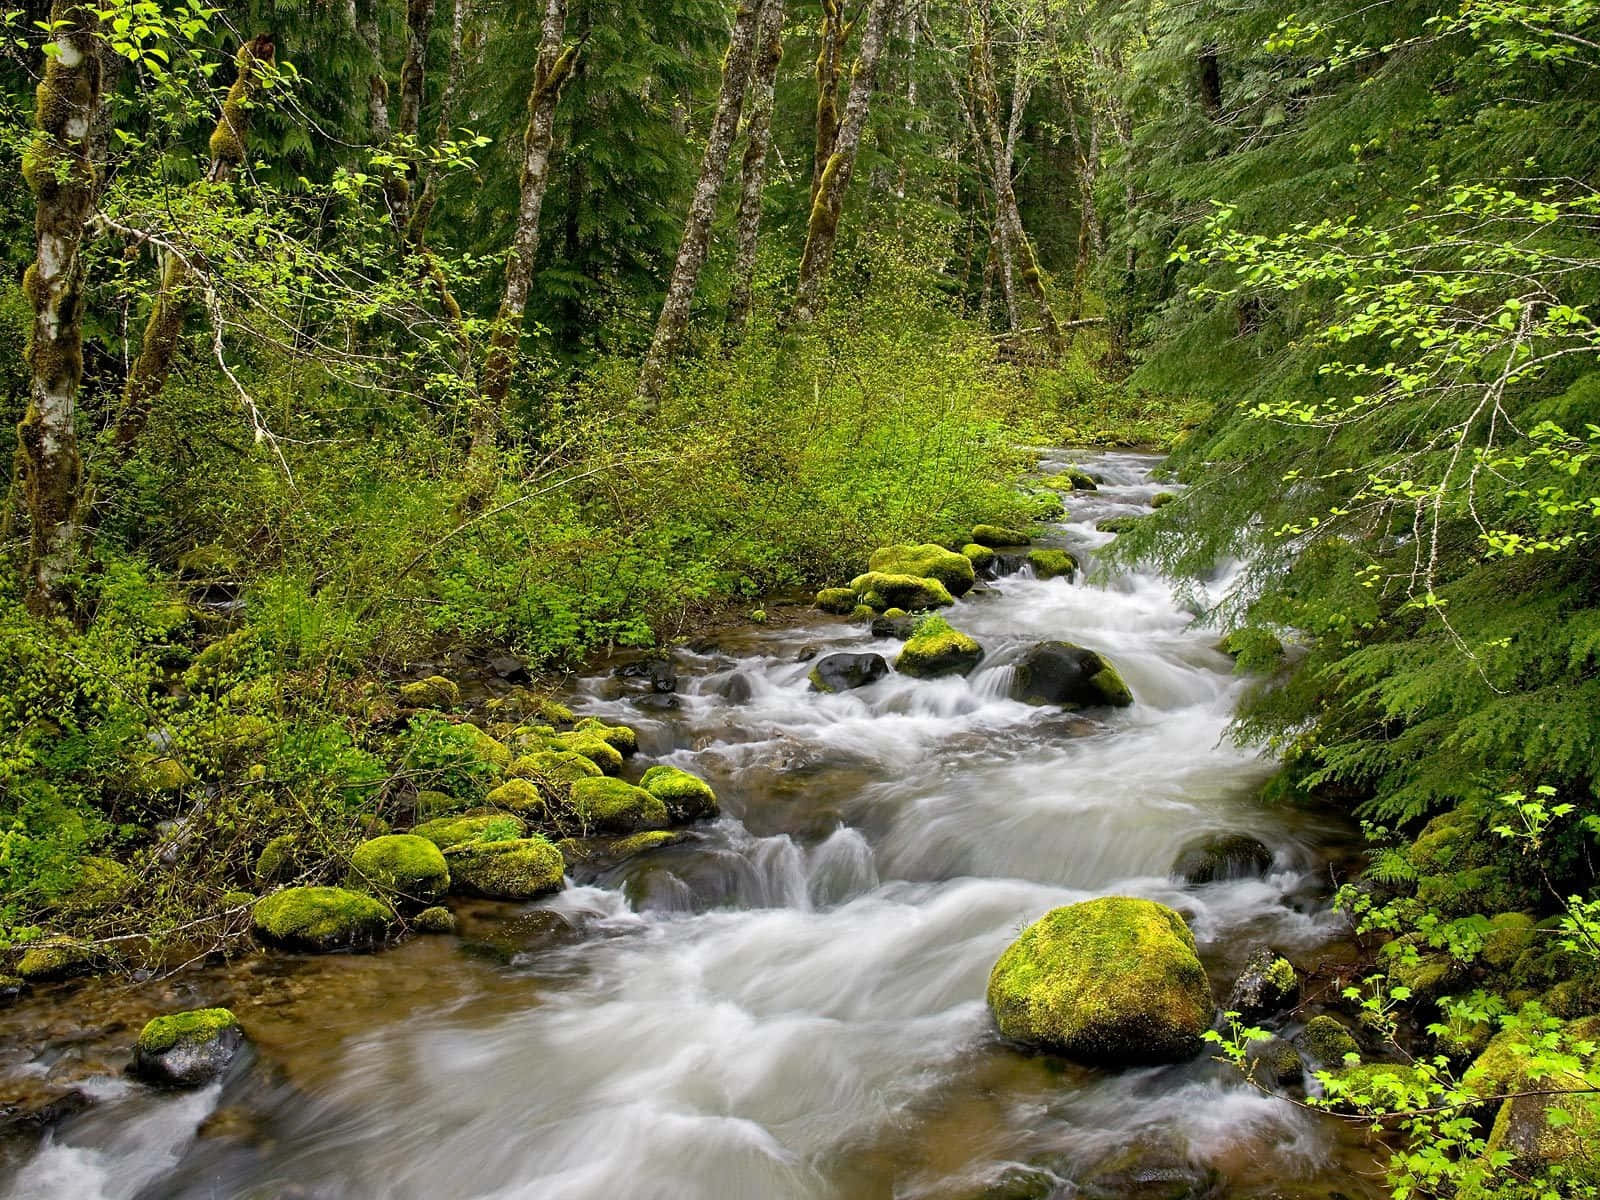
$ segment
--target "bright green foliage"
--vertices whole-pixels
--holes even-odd
[[[543,750],[515,758],[507,773],[517,777],[541,780],[549,784],[573,783],[580,779],[599,775],[603,773],[593,760],[573,751],[557,750]]]

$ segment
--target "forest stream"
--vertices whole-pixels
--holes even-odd
[[[611,667],[578,682],[571,707],[637,729],[642,764],[666,761],[706,777],[722,800],[723,815],[672,845],[616,864],[574,865],[566,891],[531,906],[467,902],[457,936],[417,938],[379,955],[299,957],[273,952],[143,985],[107,982],[34,994],[0,1016],[0,1076],[10,1083],[68,1078],[91,1103],[3,1161],[0,1194],[12,1197],[147,1198],[647,1198],[1304,1197],[1379,1193],[1374,1152],[1355,1130],[1255,1088],[1206,1054],[1178,1066],[1104,1072],[1007,1047],[997,1036],[983,998],[990,968],[1020,928],[1053,907],[1108,893],[1147,897],[1178,908],[1191,926],[1220,1004],[1251,948],[1270,944],[1306,971],[1349,956],[1347,923],[1329,907],[1330,864],[1350,857],[1356,831],[1331,817],[1256,803],[1272,764],[1226,737],[1245,679],[1160,577],[1138,573],[1085,583],[1110,536],[1096,521],[1148,511],[1157,459],[1141,454],[1045,454],[1043,472],[1084,465],[1104,481],[1097,493],[1076,492],[1046,539],[1084,560],[1079,577],[1039,580],[1025,567],[967,595],[950,614],[989,651],[972,675],[921,681],[898,673],[842,695],[812,691],[808,665],[818,652],[898,649],[840,617],[749,627],[676,653],[676,700],[646,699]],[[239,1015],[254,1048],[221,1082],[185,1095],[150,1090],[120,1072],[142,1020],[183,1003],[227,1004]],[[1007,699],[1016,652],[1044,638],[1071,638],[1117,664],[1136,698],[1131,708],[1073,715]],[[1169,875],[1184,846],[1211,831],[1246,831],[1275,853],[1266,875],[1188,886]]]

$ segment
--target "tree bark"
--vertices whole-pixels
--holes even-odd
[[[479,394],[473,409],[469,469],[469,497],[482,497],[492,485],[490,473],[519,346],[538,248],[540,219],[554,144],[554,116],[560,92],[576,61],[578,46],[564,47],[567,0],[546,0],[541,29],[541,43],[529,97],[529,117],[525,135],[517,222],[507,260],[503,296],[486,355]]]
[[[636,396],[649,412],[658,404],[667,368],[678,349],[687,328],[691,302],[708,252],[710,229],[748,87],[757,26],[765,0],[740,0],[724,61],[721,90],[672,275],[651,346],[640,373]]]
[[[414,188],[419,174],[416,156],[419,146],[420,122],[426,84],[427,52],[435,8],[434,0],[406,0],[407,47],[400,74],[399,133],[406,161],[404,169],[393,172],[387,186],[393,221],[403,244],[410,239]]]
[[[77,448],[75,407],[82,376],[83,234],[93,211],[97,172],[90,148],[103,96],[96,8],[67,0],[54,0],[50,15],[55,53],[49,56],[37,94],[36,135],[24,158],[24,175],[36,201],[36,259],[25,275],[23,288],[35,312],[26,354],[30,377],[29,405],[19,428],[19,466],[30,523],[25,593],[27,608],[40,615],[58,615],[68,610],[68,578],[79,543],[82,470]]]
[[[368,93],[368,132],[373,146],[386,146],[392,138],[388,108],[389,92],[383,69],[382,48],[377,8],[378,0],[351,0],[349,12],[354,21],[357,34],[369,58]]]
[[[463,42],[465,26],[470,10],[470,0],[454,0],[445,84],[440,98],[439,117],[435,137],[435,146],[441,146],[450,140],[453,130],[455,107],[463,71]],[[437,171],[430,169],[426,174],[411,220],[407,240],[418,250],[425,246],[427,227],[437,203]]]
[[[753,291],[767,163],[770,152],[776,76],[783,56],[782,40],[785,0],[764,0],[757,36],[758,48],[752,75],[752,90],[746,127],[747,143],[741,170],[742,185],[736,237],[736,258],[727,317],[728,327],[736,336],[747,322],[753,306]]]
[[[812,321],[821,310],[824,288],[831,265],[843,205],[876,84],[879,63],[895,13],[897,0],[871,0],[860,50],[852,71],[849,93],[832,154],[828,160],[809,217],[807,236],[800,267],[794,316],[801,323]]]
[[[123,401],[114,436],[114,452],[118,461],[125,461],[132,453],[147,424],[153,405],[167,382],[183,334],[188,293],[193,274],[191,264],[178,253],[167,252],[160,283],[138,352],[125,382]],[[251,107],[261,90],[259,65],[273,63],[276,51],[271,36],[264,33],[241,47],[236,56],[237,73],[209,142],[211,158],[206,178],[212,184],[227,184],[246,158]]]
[[[809,201],[814,204],[837,139],[839,124],[838,96],[844,48],[854,24],[844,21],[841,0],[821,0],[823,14],[819,38],[819,52],[815,67],[817,98],[813,169]]]

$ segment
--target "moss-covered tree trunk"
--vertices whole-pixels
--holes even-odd
[[[68,605],[67,580],[79,544],[81,472],[75,425],[75,407],[82,376],[83,239],[94,205],[97,171],[90,150],[102,99],[98,17],[94,7],[55,0],[50,15],[53,41],[37,96],[35,136],[25,155],[24,174],[36,202],[36,259],[25,274],[24,289],[34,313],[26,355],[30,378],[29,403],[18,431],[20,473],[30,522],[25,594],[29,609],[40,614],[64,613]]]
[[[805,247],[801,261],[794,314],[796,321],[810,322],[821,311],[824,289],[831,264],[843,205],[877,81],[878,64],[884,50],[898,0],[871,0],[858,57],[852,69],[850,88],[838,134],[810,211]]]
[[[835,147],[840,123],[838,96],[844,49],[854,23],[844,21],[841,0],[821,0],[822,18],[819,34],[819,51],[815,66],[815,75],[817,95],[814,141],[814,158],[810,192],[810,203],[814,204],[829,160]]]
[[[723,63],[721,88],[674,267],[649,351],[640,372],[636,398],[650,411],[657,405],[667,370],[687,330],[692,299],[708,253],[711,227],[750,79],[756,32],[762,11],[772,0],[740,0]]]
[[[747,142],[741,169],[741,191],[736,238],[736,256],[727,317],[730,330],[736,334],[746,324],[753,306],[754,275],[759,241],[762,202],[771,143],[776,77],[783,55],[782,40],[785,0],[765,0],[757,33],[757,48],[746,127]]]
[[[190,263],[180,253],[169,251],[165,256],[160,285],[148,319],[139,352],[128,372],[114,439],[115,456],[120,460],[131,454],[143,432],[155,401],[167,382],[183,334],[188,293],[193,274]],[[251,106],[260,95],[262,66],[274,62],[275,50],[272,36],[263,33],[241,47],[237,54],[237,75],[227,95],[209,143],[211,159],[206,178],[210,184],[226,185],[246,159]]]
[[[517,220],[507,258],[503,294],[491,336],[472,416],[467,490],[468,504],[475,504],[493,489],[493,462],[520,343],[538,248],[542,204],[548,181],[554,143],[555,112],[560,92],[576,61],[578,46],[565,46],[567,0],[546,0],[542,19],[540,47],[529,96]]]
[[[400,100],[398,112],[398,132],[406,163],[405,167],[394,172],[387,185],[392,217],[404,245],[410,241],[415,188],[418,172],[416,156],[420,140],[420,125],[427,71],[427,54],[435,9],[434,0],[406,0],[407,47],[400,74]]]
[[[440,97],[438,122],[435,137],[435,146],[441,146],[451,139],[464,64],[463,45],[466,24],[470,13],[470,0],[454,0],[445,81]],[[438,200],[438,171],[430,169],[423,176],[421,189],[411,217],[408,240],[414,248],[420,250],[425,246],[427,229]]]

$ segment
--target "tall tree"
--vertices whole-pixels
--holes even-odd
[[[657,405],[667,369],[687,330],[691,302],[709,249],[710,230],[749,83],[757,27],[763,12],[773,0],[740,0],[724,60],[720,93],[671,279],[659,316],[651,346],[640,373],[637,396],[648,410]]]
[[[427,74],[427,55],[435,8],[434,0],[406,0],[406,52],[400,73],[400,101],[398,115],[398,131],[406,167],[395,172],[391,190],[392,216],[403,243],[410,238],[414,190],[418,175],[417,155],[419,150],[420,125]]]
[[[835,147],[839,128],[839,92],[844,50],[855,23],[844,20],[842,0],[821,0],[822,18],[819,33],[819,51],[815,66],[817,99],[810,201],[814,203],[822,182],[826,167]]]
[[[895,13],[897,0],[871,0],[865,19],[867,23],[856,62],[852,68],[850,88],[842,120],[810,212],[806,241],[801,261],[794,316],[803,323],[814,319],[821,309],[825,284],[831,265],[843,205],[877,81],[878,67]]]
[[[35,261],[26,274],[23,287],[34,313],[27,351],[30,384],[28,408],[19,428],[20,472],[30,521],[26,597],[28,608],[39,614],[61,613],[67,606],[67,577],[78,542],[82,467],[77,448],[75,408],[83,370],[83,240],[93,209],[98,173],[90,151],[102,100],[99,18],[92,5],[56,0],[50,11],[51,44],[43,77],[37,91],[36,134],[25,159],[24,174],[35,199]]]
[[[546,0],[541,27],[541,42],[529,96],[517,220],[506,264],[503,296],[491,336],[472,418],[468,495],[480,499],[492,485],[491,468],[520,343],[539,242],[540,215],[549,176],[554,140],[554,119],[561,88],[571,74],[580,46],[565,46],[566,0]]]
[[[736,238],[736,256],[727,317],[729,328],[736,331],[746,323],[753,305],[754,278],[767,164],[771,145],[776,76],[783,56],[782,38],[785,0],[766,0],[757,33],[758,48],[754,65],[746,129],[747,142],[742,164],[740,202]]]

